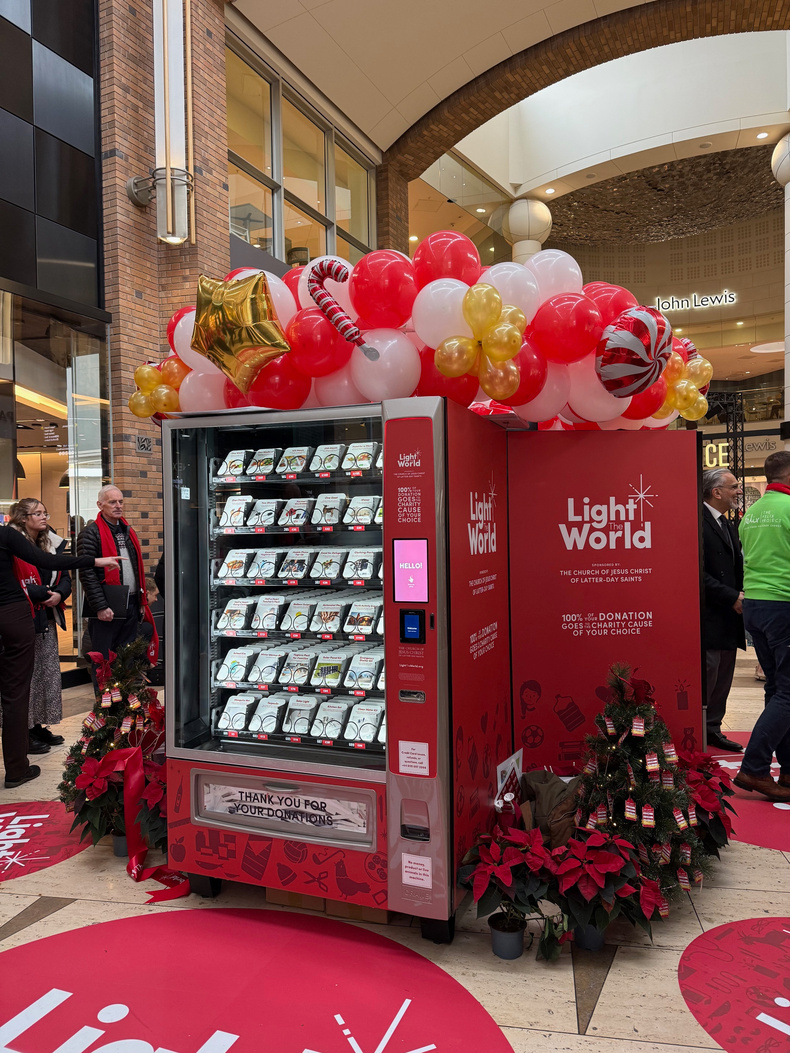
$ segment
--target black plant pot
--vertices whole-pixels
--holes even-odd
[[[595,925],[588,925],[586,926],[577,926],[574,931],[574,940],[577,947],[584,950],[594,951],[598,951],[602,949],[604,945],[604,931],[599,930]]]
[[[492,950],[495,955],[503,959],[510,960],[519,958],[523,953],[526,922],[523,918],[517,923],[512,922],[504,913],[495,913],[488,918],[492,942]]]
[[[113,853],[114,857],[125,858],[128,856],[127,836],[124,834],[113,832],[112,835]]]

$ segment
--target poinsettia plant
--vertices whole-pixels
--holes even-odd
[[[481,833],[464,859],[457,875],[461,887],[471,888],[479,918],[499,910],[507,919],[506,928],[513,930],[523,926],[526,916],[539,913],[538,901],[545,897],[552,866],[551,854],[544,846],[539,829],[524,830],[511,827],[505,829],[497,823],[492,833]]]
[[[707,854],[719,857],[719,848],[726,846],[732,835],[732,821],[728,812],[738,814],[726,798],[735,796],[730,775],[711,754],[678,750],[678,765],[685,773],[689,795],[694,805],[699,825],[697,830]]]

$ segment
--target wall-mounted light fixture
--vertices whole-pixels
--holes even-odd
[[[134,204],[145,208],[152,200],[156,201],[157,238],[165,243],[178,245],[189,239],[191,244],[195,244],[194,157],[192,107],[191,0],[152,0],[153,28],[156,165],[149,176],[132,177],[127,182],[127,194]]]

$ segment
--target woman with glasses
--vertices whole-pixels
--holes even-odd
[[[25,566],[24,575],[28,578],[38,574],[42,584],[51,580],[50,574],[41,575],[40,570],[51,572],[93,567],[119,567],[119,557],[69,556],[51,551],[49,546],[39,542],[39,535],[46,530],[48,517],[44,506],[38,500],[26,499],[12,507],[12,516],[19,516],[23,527],[0,526],[0,638],[3,648],[0,658],[0,696],[3,718],[2,748],[5,771],[5,789],[15,788],[38,777],[42,770],[28,762],[28,714],[30,687],[36,655],[34,622],[31,613],[32,604],[22,584],[14,563],[16,558]],[[48,597],[54,597],[57,590],[48,585],[44,588]],[[59,666],[56,679],[60,680]]]
[[[29,729],[29,754],[46,753],[52,745],[63,744],[64,738],[51,732],[47,725],[60,723],[62,716],[62,702],[60,668],[58,654],[57,628],[66,629],[63,604],[72,592],[72,581],[67,571],[41,571],[16,557],[14,563],[18,579],[27,593],[33,608],[35,632],[35,658],[30,690],[28,721]],[[65,548],[66,542],[49,529],[49,515],[44,505],[35,499],[25,498],[12,506],[10,524],[37,547],[54,554]]]

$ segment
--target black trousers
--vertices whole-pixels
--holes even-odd
[[[731,650],[706,650],[707,696],[706,719],[708,735],[721,733],[721,725],[726,712],[726,703],[734,676],[737,654],[737,649]]]
[[[30,605],[26,600],[0,606],[0,637],[4,646],[0,658],[0,677],[3,719],[2,736],[2,749],[6,780],[16,780],[23,777],[28,771],[28,716],[30,687],[35,658],[35,634]]]
[[[117,652],[118,648],[134,641],[140,633],[140,607],[136,596],[132,596],[129,601],[125,619],[117,618],[110,621],[103,621],[97,618],[88,618],[88,629],[92,650],[100,652],[106,659],[110,650]]]

